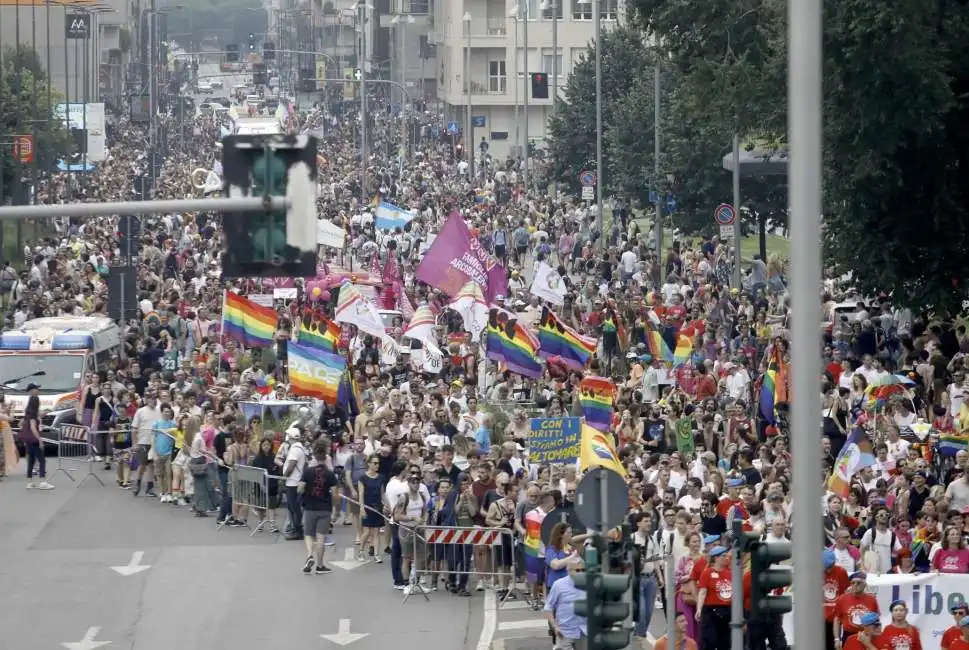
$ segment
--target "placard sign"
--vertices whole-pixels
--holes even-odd
[[[579,455],[581,423],[581,418],[575,417],[564,417],[560,418],[532,418],[528,442],[529,462],[534,463],[574,463]]]

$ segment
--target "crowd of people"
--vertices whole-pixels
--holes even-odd
[[[391,111],[371,111],[374,152],[366,162],[368,185],[361,188],[357,116],[318,107],[296,113],[291,128],[319,135],[319,217],[346,231],[345,249],[321,249],[321,275],[351,267],[382,275],[392,266],[400,283],[382,283],[373,300],[403,313],[387,334],[400,343],[410,310],[426,304],[437,317],[436,342],[445,353],[442,368],[429,373],[406,343],[390,359],[377,339],[345,324],[337,346],[356,376],[358,405],[315,402],[294,394],[287,377],[286,345],[306,322],[334,318],[337,291],[314,293],[298,280],[296,296],[278,299],[277,345],[253,352],[220,331],[224,290],[246,296],[267,291],[260,281],[223,281],[219,263],[223,241],[219,214],[161,214],[141,218],[137,318],[124,324],[126,353],[113,368],[84,378],[76,418],[92,430],[93,453],[116,473],[117,486],[236,528],[254,518],[276,531],[276,510],[285,502],[287,539],[305,541],[304,573],[329,573],[324,557],[334,525],[352,525],[360,559],[389,563],[394,588],[445,589],[462,597],[487,588],[547,610],[558,648],[581,646],[588,629],[571,607],[580,594],[570,577],[582,569],[586,532],[559,522],[546,540],[539,531],[549,511],[572,506],[582,469],[575,463],[537,463],[529,458],[530,418],[582,417],[582,379],[593,376],[613,383],[611,433],[631,496],[627,525],[612,537],[628,536],[635,548],[636,636],[647,637],[657,600],[673,590],[675,637],[658,643],[711,650],[728,647],[732,563],[728,530],[735,519],[770,542],[790,539],[792,457],[787,424],[790,303],[781,256],[753,256],[742,287],[729,287],[731,244],[716,237],[676,237],[668,250],[657,251],[643,220],[616,200],[603,227],[593,207],[561,195],[554,198],[521,185],[521,162],[486,160],[474,178],[431,112],[408,115],[409,132]],[[868,573],[969,573],[969,393],[966,331],[943,315],[926,316],[892,306],[887,298],[853,295],[849,278],[829,279],[818,293],[826,321],[821,444],[828,492],[820,510],[828,648],[921,648],[904,601],[891,603],[891,623],[882,628],[877,601],[864,591]],[[509,288],[493,304],[529,324],[550,305],[563,324],[596,342],[596,352],[582,371],[549,359],[539,377],[524,377],[491,361],[448,305],[453,297],[416,279],[416,269],[442,223],[457,210],[478,242],[505,267]],[[25,248],[25,267],[8,289],[8,328],[45,315],[108,315],[107,275],[119,251],[117,217],[62,221],[57,231]],[[122,120],[111,135],[110,157],[90,174],[52,177],[39,194],[89,201],[125,200],[146,168],[141,127]],[[192,135],[167,155],[152,197],[183,198],[193,193],[191,173],[216,162],[218,125],[202,115],[191,122]],[[266,508],[250,512],[232,501],[229,473],[236,466],[255,466],[272,474]],[[496,551],[428,544],[422,526],[498,529],[508,534]],[[542,263],[551,265],[566,284],[565,304],[548,305],[529,288]],[[417,213],[406,227],[390,231],[376,229],[372,195]],[[290,398],[306,400],[295,418],[266,421],[240,404]],[[778,616],[748,626],[750,648],[787,646]],[[969,612],[960,604],[942,650],[969,649]],[[18,437],[30,449],[40,439],[36,412],[25,418]],[[410,132],[413,147],[405,160],[398,159],[397,134]],[[8,475],[18,458],[9,434],[2,454]]]

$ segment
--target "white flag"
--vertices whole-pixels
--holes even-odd
[[[544,262],[539,265],[530,290],[532,294],[557,306],[564,306],[564,300],[567,290],[563,279],[554,269]]]
[[[473,342],[478,342],[481,333],[487,325],[489,309],[480,286],[474,282],[468,282],[458,293],[454,300],[449,304],[449,308],[461,315],[465,329],[470,333]]]
[[[354,325],[362,331],[382,339],[387,336],[379,311],[373,303],[362,295],[360,291],[349,282],[345,282],[341,287],[334,321],[338,323],[345,323]]]
[[[432,374],[440,374],[443,368],[443,355],[441,351],[434,346],[429,346],[425,343],[423,351],[423,362],[422,367],[423,371]]]

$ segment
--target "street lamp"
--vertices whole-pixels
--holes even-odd
[[[395,36],[401,53],[400,76],[400,82],[403,86],[407,86],[408,73],[407,64],[407,32],[406,25],[413,24],[417,21],[412,14],[399,14],[392,17],[391,23],[395,28]],[[404,105],[404,99],[402,95],[400,99],[400,104]],[[392,58],[391,62],[392,66],[394,62]],[[397,33],[399,28],[399,36]]]
[[[367,28],[369,23],[367,13],[369,11],[373,11],[374,7],[364,2],[354,2],[349,9],[355,12],[359,12],[360,36],[360,49],[358,63],[358,67],[360,71],[360,112],[361,126],[360,130],[361,138],[361,188],[360,201],[362,206],[367,199],[367,163],[368,159],[367,124],[368,119],[367,110],[367,93],[366,82],[369,69],[369,58],[367,48]]]
[[[577,0],[577,4],[583,5],[592,4],[594,25],[595,51],[595,110],[596,116],[595,120],[596,126],[596,203],[597,213],[596,217],[600,236],[600,246],[605,250],[606,240],[604,229],[603,184],[602,135],[602,86],[601,51],[601,21],[600,0]]]
[[[546,11],[551,10],[552,26],[552,64],[551,77],[552,83],[551,106],[551,114],[555,113],[557,103],[558,87],[558,7],[557,0],[543,0],[541,7],[542,11]],[[557,195],[556,182],[550,181],[550,187],[553,198]]]
[[[471,64],[471,26],[472,16],[470,12],[466,12],[463,17],[466,39],[464,72],[466,95],[466,126],[465,150],[468,157],[469,171],[469,179],[473,179],[475,174],[474,167],[474,145],[473,138],[472,105]]]
[[[521,82],[518,77],[519,71],[519,52],[518,25],[520,13],[520,9],[518,5],[513,5],[508,12],[508,16],[514,20],[514,79],[513,83],[514,89],[514,117],[515,139],[516,159],[521,155],[521,142],[520,137],[519,114]]]

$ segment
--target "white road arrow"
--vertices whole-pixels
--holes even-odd
[[[340,561],[331,561],[330,564],[347,571],[350,571],[368,563],[367,561],[363,561],[356,559],[354,548],[346,548],[344,555],[344,559]]]
[[[79,642],[63,642],[61,645],[69,650],[93,650],[110,644],[110,641],[96,641],[94,640],[100,631],[101,627],[90,627]]]
[[[124,566],[114,566],[110,568],[122,576],[130,576],[141,572],[150,569],[151,565],[143,565],[141,564],[144,554],[141,550],[133,553],[132,557],[128,564]]]
[[[351,619],[340,619],[337,634],[319,635],[324,639],[341,646],[345,646],[350,644],[367,636],[367,633],[357,634],[350,633],[351,625]]]

